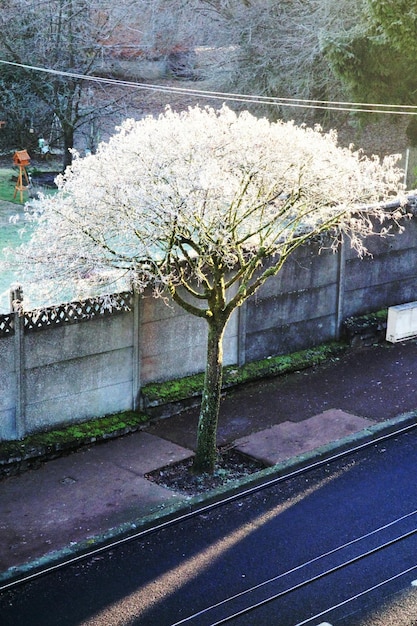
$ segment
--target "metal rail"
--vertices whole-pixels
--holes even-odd
[[[240,592],[226,598],[170,625],[173,626],[180,626],[187,623],[208,613],[212,610],[226,605],[230,602],[243,597],[268,585],[284,578],[307,567],[356,544],[377,534],[413,516],[417,515],[417,510],[414,510],[391,521],[363,535],[341,545],[274,577],[270,578]],[[271,596],[262,602],[249,607],[241,612],[233,614],[219,622],[212,623],[212,626],[216,626],[226,622],[233,618],[247,613],[251,610],[298,589],[340,569],[358,561],[399,541],[417,533],[417,528],[416,528],[376,547],[358,556],[302,582],[279,593]]]
[[[417,528],[403,534],[381,545],[364,552],[357,556],[326,570],[295,585],[277,593],[273,594],[262,600],[254,603],[242,609],[211,623],[210,626],[219,626],[239,617],[247,614],[271,602],[284,597],[311,584],[373,555],[417,534]],[[178,622],[170,626],[177,626],[191,620],[185,619],[181,622]],[[331,608],[319,614],[321,615],[327,613]],[[415,565],[407,571],[417,568],[417,565]],[[356,595],[351,598],[356,598]]]

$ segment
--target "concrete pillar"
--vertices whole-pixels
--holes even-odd
[[[238,357],[237,362],[239,367],[243,366],[246,362],[246,329],[247,309],[247,305],[246,300],[238,309],[238,353]]]
[[[133,294],[133,339],[132,362],[132,406],[133,410],[138,410],[140,402],[141,380],[141,304],[142,300],[135,291]]]
[[[15,435],[18,440],[23,439],[26,434],[25,403],[25,375],[24,352],[24,317],[22,313],[23,299],[23,291],[21,285],[17,284],[11,286],[10,293],[10,300],[11,312],[14,313],[15,363],[16,389],[15,418]]]
[[[404,168],[405,170],[405,179],[406,189],[410,191],[417,189],[417,146],[408,146],[406,151]]]
[[[340,339],[344,318],[345,276],[346,254],[345,252],[346,248],[346,244],[343,235],[337,252],[338,274],[337,298],[335,322],[336,340]]]

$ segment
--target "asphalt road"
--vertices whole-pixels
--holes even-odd
[[[0,597],[0,622],[2,626],[88,626],[172,626],[177,623],[198,626],[220,624],[268,626],[334,625],[353,626],[411,626],[417,623],[417,555],[417,431],[412,431],[338,461],[192,518],[116,548],[3,593]]]

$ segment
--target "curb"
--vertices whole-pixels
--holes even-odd
[[[105,532],[82,541],[73,543],[19,566],[14,566],[0,573],[0,591],[8,588],[47,572],[88,557],[95,553],[106,550],[115,544],[129,541],[203,511],[220,505],[224,499],[237,499],[246,495],[251,491],[267,486],[273,481],[278,482],[296,474],[332,461],[337,457],[353,453],[359,449],[385,438],[388,438],[417,427],[417,409],[376,424],[363,430],[315,449],[309,452],[289,459],[222,486],[205,494],[193,497],[185,496],[173,505],[161,506],[158,511],[130,522],[126,522]]]

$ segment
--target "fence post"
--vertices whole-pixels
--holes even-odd
[[[141,301],[138,292],[134,291],[133,294],[133,334],[132,367],[132,406],[133,410],[138,410],[140,402],[141,380]]]
[[[237,360],[239,368],[240,367],[246,364],[246,331],[247,309],[246,299],[238,309],[238,322],[237,320],[238,328],[238,358]]]
[[[338,262],[338,271],[337,278],[338,282],[337,289],[337,297],[335,321],[336,322],[335,337],[336,341],[340,339],[344,317],[345,282],[346,248],[346,244],[343,235],[339,246],[337,264]]]
[[[16,284],[11,286],[10,293],[10,308],[14,316],[15,344],[14,343],[15,365],[16,387],[15,412],[15,435],[18,440],[22,439],[26,436],[25,403],[25,393],[24,389],[25,385],[24,346],[24,317],[22,314],[23,292],[21,285]]]

